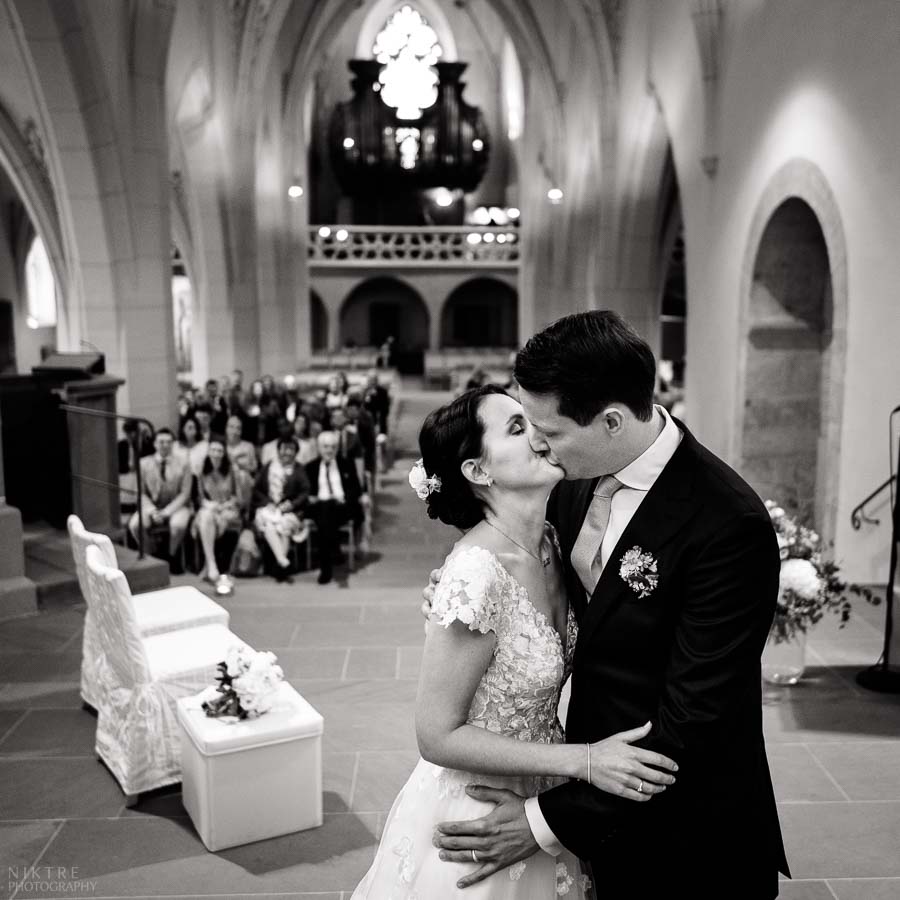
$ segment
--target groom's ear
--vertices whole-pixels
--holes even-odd
[[[618,407],[614,406],[609,406],[601,414],[603,425],[611,436],[619,435],[623,432],[625,425],[626,418],[622,410]]]

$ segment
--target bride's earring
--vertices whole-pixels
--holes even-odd
[[[494,481],[492,477],[488,475],[485,482],[486,486],[491,487]]]

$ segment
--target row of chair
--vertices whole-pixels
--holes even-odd
[[[249,646],[229,629],[229,612],[193,587],[175,587],[133,595],[117,561],[112,543],[106,535],[89,532],[75,515],[69,517],[68,526],[79,584],[86,604],[81,679],[81,699],[97,711],[96,753],[117,780],[126,796],[126,805],[131,806],[143,792],[181,781],[180,748],[175,706],[178,698],[195,695],[215,682],[218,666],[232,645]]]

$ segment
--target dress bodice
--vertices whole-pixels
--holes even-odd
[[[455,553],[446,564],[432,603],[431,621],[446,627],[457,620],[482,633],[494,632],[496,641],[492,659],[477,688],[470,706],[467,722],[524,741],[548,743],[564,740],[556,713],[562,687],[571,671],[577,628],[572,608],[568,609],[564,640],[543,613],[533,605],[525,589],[503,565],[494,553],[479,546],[467,546]]]

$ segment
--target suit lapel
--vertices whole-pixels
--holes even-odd
[[[631,589],[619,574],[622,557],[629,549],[636,547],[658,559],[660,549],[681,530],[698,508],[699,501],[693,490],[694,474],[697,461],[697,443],[682,425],[683,437],[680,445],[651,488],[618,541],[604,568],[582,620],[579,635],[579,645],[585,646],[601,621],[631,593]]]

